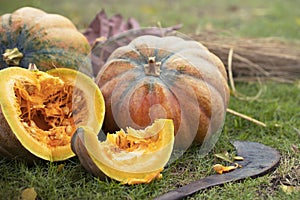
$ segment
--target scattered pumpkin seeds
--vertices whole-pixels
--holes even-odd
[[[224,166],[220,164],[215,164],[213,167],[213,168],[218,174],[222,174],[228,172],[229,172],[241,166],[237,163],[235,163],[234,166]]]
[[[239,156],[235,156],[232,158],[236,161],[243,161],[245,159],[243,157]]]

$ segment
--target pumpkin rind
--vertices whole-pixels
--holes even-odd
[[[39,158],[52,161],[58,161],[67,159],[75,155],[71,148],[70,142],[73,134],[78,126],[83,125],[87,126],[96,132],[100,131],[102,124],[105,110],[103,97],[97,86],[92,79],[82,73],[71,69],[63,68],[59,68],[48,71],[47,73],[39,71],[32,71],[17,67],[10,67],[0,71],[0,85],[2,89],[0,93],[0,100],[1,108],[0,117],[1,121],[0,128],[0,155],[12,158],[22,159],[28,161]]]
[[[136,130],[128,128],[126,134],[122,129],[115,134],[108,134],[105,141],[99,142],[95,133],[86,127],[81,127],[77,130],[72,139],[72,148],[78,157],[85,169],[94,175],[103,179],[107,177],[117,180],[125,184],[129,184],[148,183],[157,178],[161,178],[161,172],[169,160],[173,149],[174,139],[174,128],[172,120],[166,119],[157,119],[152,125],[143,130]]]
[[[61,67],[77,69],[90,76],[93,76],[92,71],[91,62],[89,57],[90,49],[89,43],[82,33],[79,32],[71,21],[62,15],[54,14],[49,14],[39,9],[28,7],[23,7],[10,14],[5,14],[0,17],[0,69],[6,68],[12,66],[19,66],[27,69],[29,64],[33,63],[37,65],[41,71],[47,71],[50,69]],[[8,61],[5,57],[8,51],[15,49],[16,47],[22,55],[17,56],[16,61]]]
[[[145,35],[134,39],[129,45],[118,48],[111,54],[106,63],[100,70],[96,78],[96,82],[100,88],[105,99],[106,107],[106,113],[103,130],[107,132],[115,131],[126,126],[137,128],[141,128],[151,124],[156,118],[168,118],[173,120],[174,124],[176,137],[175,142],[177,147],[186,148],[194,141],[201,143],[205,141],[209,141],[207,148],[211,147],[216,140],[212,137],[216,137],[222,128],[229,99],[229,89],[227,83],[227,77],[224,65],[218,57],[208,51],[208,49],[198,42],[194,41],[185,40],[179,37],[173,36],[160,37]]]

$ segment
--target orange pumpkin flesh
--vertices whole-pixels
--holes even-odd
[[[67,83],[63,83],[60,79],[40,80],[38,75],[36,80],[40,82],[39,88],[35,85],[29,82],[19,80],[15,82],[14,89],[18,104],[20,105],[20,112],[21,110],[20,118],[26,130],[31,136],[39,141],[43,141],[48,147],[64,146],[70,142],[70,139],[75,129],[75,123],[72,117],[72,102],[73,86]],[[86,107],[85,102],[83,102],[83,108]],[[47,135],[43,132],[48,131]]]
[[[102,123],[104,112],[103,99],[99,90],[92,80],[79,72],[73,70],[61,68],[50,71],[46,73],[39,71],[31,71],[24,69],[15,67],[11,67],[0,72],[0,76],[5,80],[0,81],[1,85],[5,84],[4,91],[13,93],[8,95],[2,94],[0,100],[2,109],[1,114],[7,124],[2,123],[0,126],[1,131],[0,136],[0,146],[12,153],[10,157],[22,157],[23,153],[28,155],[28,151],[37,157],[52,161],[64,160],[75,155],[72,151],[70,145],[71,138],[78,126],[83,125],[90,126],[95,132],[100,130]],[[13,139],[14,143],[20,143],[23,145],[13,145],[12,142],[4,143],[9,138],[15,137],[18,139]],[[95,99],[98,103],[94,103]],[[28,156],[24,156],[24,160]]]

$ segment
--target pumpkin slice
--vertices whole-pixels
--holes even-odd
[[[7,156],[30,160],[36,157],[52,161],[58,161],[67,159],[75,155],[72,151],[70,143],[72,135],[79,126],[87,126],[95,132],[99,132],[102,125],[105,110],[103,97],[99,89],[92,79],[80,72],[71,69],[63,68],[59,68],[51,70],[46,73],[38,70],[29,70],[17,67],[10,67],[0,71],[0,102],[1,106],[0,119],[0,154]]]
[[[97,136],[89,127],[82,127],[77,130],[72,140],[72,148],[85,168],[94,175],[103,179],[106,176],[126,184],[148,183],[157,178],[162,178],[161,172],[169,160],[173,149],[174,141],[174,128],[173,121],[169,119],[156,119],[154,123],[143,130],[135,130],[131,128],[127,128],[127,133],[123,130],[117,131],[116,134],[107,134],[105,141],[98,141]]]

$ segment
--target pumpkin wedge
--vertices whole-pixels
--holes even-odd
[[[35,158],[39,158],[51,161],[59,161],[67,159],[75,155],[72,151],[70,143],[72,135],[79,126],[86,126],[95,132],[100,131],[102,124],[105,110],[103,96],[95,83],[89,77],[82,73],[75,70],[64,68],[59,68],[44,72],[36,70],[29,70],[18,67],[10,67],[0,71],[0,102],[1,106],[0,113],[0,154],[12,158],[24,159],[29,161]]]
[[[173,121],[169,119],[156,119],[154,123],[143,130],[136,130],[128,127],[126,133],[122,129],[114,134],[107,134],[105,141],[99,142],[97,136],[89,127],[81,127],[77,130],[72,139],[72,148],[78,157],[81,163],[90,173],[103,179],[109,177],[125,184],[131,184],[148,183],[157,178],[162,178],[161,172],[169,160],[173,149],[174,141],[174,128]]]

